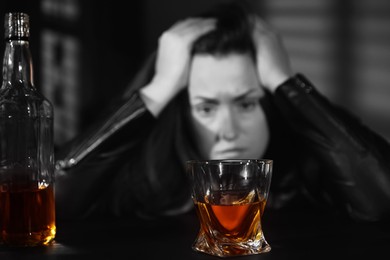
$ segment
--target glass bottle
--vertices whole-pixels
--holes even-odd
[[[3,78],[0,93],[0,240],[4,245],[17,246],[25,246],[48,245],[56,236],[54,188],[54,151],[53,128],[53,108],[51,103],[38,91],[33,82],[33,69],[32,58],[29,45],[29,15],[24,13],[5,13],[5,48],[3,62]]]

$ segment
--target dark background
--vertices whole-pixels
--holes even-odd
[[[0,16],[4,19],[5,12],[14,11],[22,11],[30,14],[31,34],[31,47],[34,63],[35,84],[55,106],[55,139],[57,146],[62,144],[84,130],[103,113],[111,99],[122,92],[143,62],[156,47],[159,35],[177,20],[202,12],[215,3],[228,0],[141,0],[125,1],[113,0],[109,1],[79,0],[1,0],[0,5]],[[348,108],[359,117],[369,126],[390,140],[390,0],[246,0],[250,5],[281,33],[287,48],[295,71],[304,73],[330,100]],[[4,50],[4,41],[0,42],[0,50]],[[3,26],[0,26],[0,34],[4,32]]]

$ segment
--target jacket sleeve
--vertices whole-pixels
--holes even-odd
[[[308,158],[301,158],[308,165],[309,157],[313,157],[317,165],[316,167],[308,167],[302,172],[309,185],[314,185],[321,190],[323,197],[327,197],[329,202],[338,207],[351,218],[358,221],[375,221],[390,217],[390,146],[387,140],[367,127],[356,117],[343,108],[332,103],[317,91],[311,83],[301,74],[297,74],[278,87],[275,93],[275,102],[285,118],[296,133],[300,136]],[[308,187],[308,190],[313,190],[313,187]]]
[[[84,134],[71,141],[66,147],[61,148],[57,156],[55,171],[55,190],[57,214],[59,218],[81,218],[87,215],[89,210],[91,210],[97,200],[103,195],[110,185],[110,182],[115,179],[115,175],[121,171],[128,157],[137,153],[136,150],[146,137],[149,131],[153,126],[155,119],[146,108],[137,93],[134,93],[129,100],[121,106],[105,121],[99,125],[95,126]]]
[[[124,93],[116,102],[116,104],[109,107],[110,111],[87,130],[63,146],[56,152],[55,179],[56,213],[59,218],[82,218],[87,216],[101,196],[106,192],[117,174],[123,170],[125,164],[137,154],[137,150],[144,141],[154,125],[156,120],[146,107],[139,95],[139,89],[146,84],[153,72],[154,62],[154,56],[151,56]]]

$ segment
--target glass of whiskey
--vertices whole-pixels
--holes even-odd
[[[273,161],[268,159],[241,159],[239,160],[220,160],[186,161],[186,172],[190,176],[192,191],[192,197],[200,224],[200,229],[192,246],[193,250],[220,257],[261,254],[270,251],[271,247],[265,238],[262,227],[262,220],[271,182]]]

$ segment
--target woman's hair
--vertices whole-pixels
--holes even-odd
[[[216,18],[217,22],[216,25],[216,29],[198,38],[194,43],[192,49],[192,54],[200,54],[225,55],[232,53],[249,53],[251,57],[255,57],[255,50],[252,39],[252,27],[251,16],[252,14],[249,8],[245,5],[243,1],[235,1],[228,3],[220,4],[210,11],[200,16],[205,17]]]

